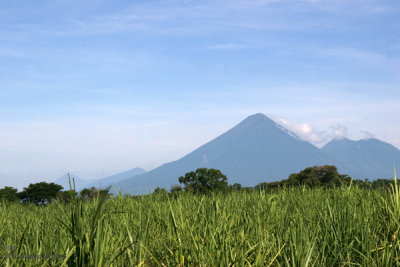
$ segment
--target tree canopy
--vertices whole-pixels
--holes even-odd
[[[68,190],[66,191],[59,191],[57,194],[57,199],[61,202],[65,203],[70,202],[74,199],[76,199],[78,194],[75,190]]]
[[[179,177],[179,182],[184,185],[184,190],[195,193],[206,193],[212,191],[222,191],[228,188],[227,178],[221,171],[216,169],[199,168],[195,171],[187,172],[184,176]]]
[[[9,201],[14,201],[18,199],[18,193],[17,195],[18,190],[17,189],[12,187],[7,187],[7,186],[2,189],[0,189],[0,201],[4,200]]]
[[[106,198],[108,198],[110,196],[109,192],[109,188],[108,188],[104,190],[102,189],[101,188],[99,192],[99,189],[95,187],[91,187],[90,189],[86,188],[84,189],[79,193],[81,200],[92,200],[98,197],[99,196],[103,196]]]
[[[52,183],[40,182],[39,183],[31,184],[27,187],[23,189],[23,191],[19,193],[19,198],[24,201],[32,202],[37,204],[41,203],[43,204],[48,202],[51,201],[56,198],[58,192],[62,190],[64,188],[60,185]]]
[[[330,187],[335,186],[339,186],[343,184],[350,184],[351,178],[347,175],[339,174],[337,168],[332,165],[325,165],[323,166],[315,166],[306,168],[298,173],[294,173],[289,176],[288,179],[285,179],[279,182],[266,183],[262,183],[256,186],[256,188],[261,188],[266,189],[277,188],[283,186],[290,186],[303,185],[311,187],[318,186]]]
[[[320,166],[309,167],[303,170],[298,173],[291,174],[286,182],[291,185],[298,185],[319,186],[317,185],[331,186],[340,185],[340,181],[347,177],[347,175],[340,175],[336,167],[331,165],[326,165]]]

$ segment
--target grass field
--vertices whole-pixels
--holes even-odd
[[[363,189],[353,186],[329,189],[300,187],[283,189],[272,192],[235,192],[202,196],[183,193],[173,197],[163,194],[154,194],[141,197],[117,197],[106,200],[99,199],[92,202],[77,201],[69,204],[53,203],[47,206],[23,205],[16,203],[0,203],[0,266],[215,266],[395,266],[400,264],[400,244],[399,240],[400,218],[400,197],[397,184],[391,192],[380,190]]]

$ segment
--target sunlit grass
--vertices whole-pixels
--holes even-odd
[[[108,200],[100,198],[92,202],[53,203],[47,206],[23,205],[16,203],[0,203],[0,239],[1,245],[0,266],[121,266],[313,266],[395,266],[400,264],[399,228],[400,216],[400,190],[395,176],[395,183],[389,191],[360,188],[356,185],[329,189],[300,187],[283,189],[270,193],[262,191],[246,192],[235,192],[202,196],[180,193],[174,198],[162,193],[132,198],[119,196]],[[39,255],[29,259],[28,255]],[[58,258],[50,255],[64,256]]]

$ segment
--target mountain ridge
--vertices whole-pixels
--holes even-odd
[[[312,164],[332,164],[336,162],[325,153],[310,143],[302,140],[294,134],[261,113],[257,113],[248,117],[232,128],[179,159],[162,165],[144,174],[128,179],[123,180],[115,184],[115,187],[123,188],[126,193],[147,193],[156,187],[167,187],[178,183],[178,177],[183,175],[187,172],[202,167],[220,169],[229,179],[230,184],[237,182],[247,186],[254,185],[261,182],[279,180],[285,178],[290,174],[300,170]]]
[[[349,175],[354,178],[368,179],[393,178],[393,163],[400,167],[400,150],[392,145],[373,138],[355,141],[347,138],[336,138],[320,148],[304,140],[280,124],[272,120],[263,114],[257,113],[246,118],[230,129],[182,157],[176,160],[165,163],[150,171],[133,175],[128,171],[120,174],[119,179],[112,179],[113,175],[102,180],[96,179],[97,187],[101,184],[103,188],[110,185],[117,189],[121,189],[122,193],[138,194],[149,193],[157,187],[167,188],[178,183],[178,178],[187,172],[202,168],[213,168],[221,170],[228,178],[229,183],[239,183],[245,186],[254,186],[260,183],[278,181],[287,178],[290,174],[299,172],[305,168],[318,165],[335,165],[340,173]]]
[[[392,178],[394,173],[393,165],[400,166],[400,150],[388,143],[374,138],[355,140],[351,140],[347,138],[343,138],[339,139],[334,139],[321,148],[323,150],[338,160],[337,169],[347,169],[351,177],[364,179],[369,178],[375,179],[380,178]]]
[[[57,179],[56,179],[55,183],[63,186],[65,190],[69,190],[70,186],[69,185],[69,177],[71,180],[71,184],[73,187],[73,178],[75,182],[75,190],[79,191],[85,188],[97,187],[105,188],[124,179],[136,176],[137,175],[145,173],[146,171],[139,167],[137,167],[132,169],[102,178],[92,179],[84,179],[73,174],[68,173]]]

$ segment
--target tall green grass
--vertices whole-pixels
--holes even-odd
[[[400,191],[397,181],[389,191],[360,188],[353,186],[327,189],[302,187],[281,189],[275,192],[236,192],[203,196],[181,193],[173,197],[163,194],[155,194],[133,198],[120,196],[107,200],[100,197],[92,202],[53,203],[47,206],[23,205],[16,203],[0,203],[0,266],[7,266],[287,266],[395,266],[400,264]],[[22,258],[26,255],[40,255],[35,258]],[[45,255],[64,255],[60,258]]]

